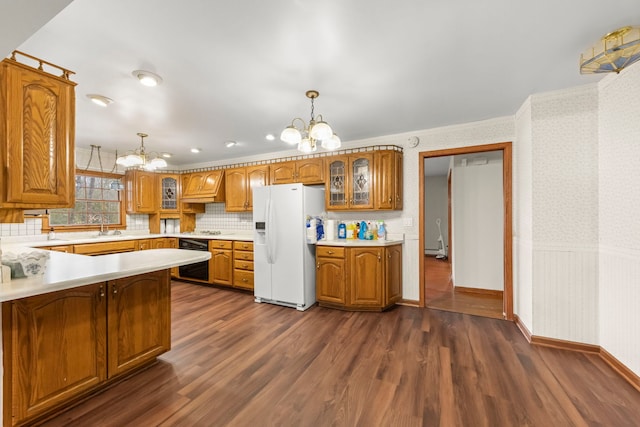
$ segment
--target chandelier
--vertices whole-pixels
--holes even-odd
[[[161,158],[154,152],[150,153],[146,153],[144,145],[144,138],[149,135],[142,133],[136,133],[141,139],[141,146],[134,150],[130,151],[119,157],[117,157],[116,164],[126,167],[138,167],[145,170],[152,171],[158,168],[162,168],[167,167],[167,162]]]
[[[307,125],[302,118],[294,118],[289,126],[284,129],[281,134],[280,139],[285,142],[293,145],[296,144],[299,151],[307,153],[316,151],[318,141],[323,149],[334,150],[341,146],[341,140],[333,131],[331,127],[323,120],[322,115],[319,114],[317,120],[314,114],[314,100],[319,96],[319,92],[314,90],[310,90],[306,92],[306,96],[311,99],[311,119]],[[296,127],[297,120],[302,124],[300,128]]]
[[[603,73],[612,72],[619,73],[621,70],[639,60],[640,60],[640,26],[626,26],[612,32],[603,36],[597,44],[581,55],[580,62],[580,74]]]

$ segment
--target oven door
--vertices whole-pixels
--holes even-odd
[[[192,264],[179,266],[179,274],[181,278],[190,279],[195,279],[205,281],[209,281],[209,274],[208,261],[205,261]]]

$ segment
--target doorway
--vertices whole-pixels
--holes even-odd
[[[420,198],[420,233],[419,237],[420,263],[420,305],[445,310],[513,320],[512,245],[512,163],[511,142],[423,152],[419,154]],[[427,177],[425,164],[438,165],[445,174],[433,179]],[[487,270],[486,256],[498,258],[492,272]],[[429,194],[439,194],[446,200],[429,204]],[[501,158],[501,170],[496,169],[496,152]],[[482,271],[471,268],[472,264],[482,265]],[[482,220],[483,214],[486,222],[484,227],[476,223]],[[492,165],[492,167],[474,168],[483,165]],[[486,174],[492,169],[493,178]]]

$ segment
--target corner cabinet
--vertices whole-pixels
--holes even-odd
[[[228,212],[241,212],[252,211],[253,207],[252,200],[252,190],[256,187],[269,185],[269,165],[258,165],[251,166],[225,169],[226,190],[225,199],[225,210]]]
[[[317,246],[316,251],[316,297],[320,306],[357,311],[381,311],[389,308],[402,299],[402,245],[398,245],[367,247],[355,247]]]
[[[153,362],[157,356],[170,349],[170,286],[168,269],[151,273],[54,292],[2,303],[2,320],[4,363],[3,425],[9,426],[31,424],[64,407],[68,403],[90,394],[116,380],[120,375]]]
[[[73,207],[75,200],[74,128],[75,124],[75,83],[63,77],[56,76],[20,63],[12,59],[5,59],[0,64],[0,139],[3,169],[2,174],[2,196],[0,202],[1,208],[48,208]],[[69,72],[65,70],[64,75],[67,76]]]

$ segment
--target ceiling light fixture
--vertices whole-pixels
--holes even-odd
[[[158,85],[162,83],[163,79],[158,75],[152,72],[143,70],[136,70],[132,72],[132,75],[138,79],[140,83],[144,85],[149,87],[153,87]]]
[[[640,60],[640,26],[627,26],[616,30],[602,37],[600,41],[586,52],[581,55],[580,62],[580,70],[581,74],[603,73],[612,72],[619,73],[621,70],[639,60]]]
[[[272,134],[267,134],[265,137],[265,139],[269,141],[273,141],[275,140],[275,136]]]
[[[329,150],[335,150],[341,146],[341,140],[333,131],[331,127],[323,120],[322,115],[318,115],[318,121],[314,115],[314,99],[319,96],[319,92],[314,90],[310,90],[306,92],[306,96],[311,99],[311,118],[308,126],[302,118],[294,118],[289,126],[284,129],[281,134],[280,139],[285,142],[298,145],[298,150],[304,152],[312,152],[317,150],[317,142],[321,143],[322,148]],[[302,125],[301,129],[295,126],[295,121],[300,121]]]
[[[113,100],[107,97],[97,94],[87,94],[86,96],[94,103],[102,107],[106,107],[110,104],[114,102]]]
[[[162,168],[167,167],[167,162],[161,158],[154,152],[150,153],[146,153],[144,145],[144,138],[148,136],[147,134],[143,133],[136,133],[141,139],[141,146],[132,151],[128,152],[124,155],[117,158],[116,164],[126,167],[138,167],[145,170],[152,171],[158,168]]]
[[[163,153],[162,152],[162,157],[167,158],[171,158],[172,156],[172,154],[170,153],[165,153],[167,152]]]
[[[190,151],[195,154],[200,153],[201,151],[201,149],[199,148],[191,148]]]
[[[226,147],[229,148],[233,147],[233,146],[237,145],[237,142],[235,141],[226,141],[225,144]]]

